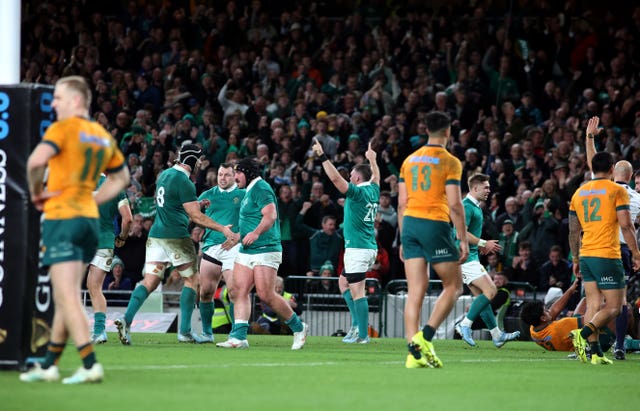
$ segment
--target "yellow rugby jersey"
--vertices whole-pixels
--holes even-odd
[[[629,209],[630,199],[624,187],[607,179],[595,179],[581,186],[572,196],[569,212],[577,217],[582,227],[583,233],[580,256],[607,258],[621,258],[619,236],[619,228],[617,216],[617,210]]]
[[[462,170],[461,162],[440,145],[431,145],[427,144],[411,154],[404,160],[400,172],[400,182],[404,182],[407,190],[407,205],[404,215],[419,218],[446,222],[450,222],[448,203],[444,186],[451,184],[460,185]]]
[[[60,194],[47,200],[44,206],[44,213],[47,220],[82,217],[99,218],[98,209],[93,197],[93,192],[96,188],[101,173],[117,171],[124,166],[124,158],[112,136],[99,124],[79,117],[72,117],[61,121],[56,122],[50,126],[43,137],[42,143],[51,145],[57,152],[48,162],[49,174],[48,172],[47,190],[51,192],[60,192]]]

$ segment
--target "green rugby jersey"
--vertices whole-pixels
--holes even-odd
[[[377,245],[375,237],[374,223],[379,205],[380,188],[378,184],[368,182],[357,185],[349,183],[344,206],[344,216],[343,229],[345,241],[345,248],[377,249]]]
[[[250,183],[247,187],[245,195],[241,203],[239,218],[239,225],[241,238],[244,238],[248,233],[253,231],[259,224],[262,218],[261,210],[267,205],[272,203],[277,207],[277,202],[275,194],[273,190],[269,184],[261,178],[257,178]],[[240,251],[247,254],[256,254],[270,252],[282,252],[280,228],[277,218],[274,223],[266,232],[262,233],[254,243],[246,247],[242,245]]]
[[[116,197],[102,204],[98,207],[99,211],[99,232],[98,249],[114,249],[115,233],[115,218],[119,213],[119,208],[124,205],[129,205],[128,199],[125,192],[121,191]],[[102,175],[99,180],[97,187],[99,188],[106,180],[106,176]]]
[[[465,222],[468,232],[480,239],[482,234],[483,220],[483,212],[478,201],[467,195],[462,201],[465,213]],[[465,262],[475,261],[479,261],[478,246],[473,244],[469,243],[469,256]],[[455,243],[459,244],[460,240]]]
[[[217,186],[206,191],[201,194],[198,199],[199,201],[206,200],[210,201],[210,206],[206,209],[205,214],[212,219],[223,226],[232,225],[231,229],[234,233],[239,231],[238,225],[241,202],[245,195],[246,190],[240,189],[235,184],[227,190],[221,189]],[[203,244],[202,249],[206,250],[212,246],[224,243],[226,239],[222,233],[207,228],[202,239]]]
[[[189,177],[188,172],[178,165],[161,172],[156,184],[155,200],[156,208],[156,216],[148,237],[159,238],[189,238],[190,236],[188,229],[189,218],[183,206],[186,203],[197,201],[195,186]]]

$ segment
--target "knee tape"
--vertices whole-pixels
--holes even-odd
[[[145,263],[144,268],[144,274],[150,274],[155,275],[161,278],[163,278],[164,273],[166,269],[166,264],[160,263]]]
[[[182,278],[188,278],[194,275],[197,271],[194,266],[193,264],[189,266],[189,267],[182,270],[178,270]]]
[[[362,272],[358,273],[353,273],[347,274],[345,273],[344,275],[350,285],[351,284],[356,283],[362,281],[366,279],[366,274],[365,272]]]

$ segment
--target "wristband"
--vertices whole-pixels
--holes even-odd
[[[593,139],[594,138],[594,134],[590,133],[588,135],[587,133],[587,138]]]
[[[126,238],[124,238],[120,235],[119,234],[117,238],[122,241],[126,241]]]
[[[487,240],[481,239],[479,239],[477,245],[479,247],[485,247],[487,243]]]
[[[325,153],[324,153],[319,157],[321,162],[322,163],[326,161],[329,161],[329,159]]]

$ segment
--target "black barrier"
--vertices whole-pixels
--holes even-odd
[[[26,165],[29,154],[52,120],[50,104],[52,97],[52,87],[24,85],[0,86],[0,368],[14,369],[20,367],[28,356],[44,354],[43,347],[48,339],[53,307],[38,297],[39,303],[35,303],[34,291],[38,282],[42,289],[50,288],[47,276],[38,276],[39,213],[30,205],[26,172]],[[34,311],[40,311],[40,315],[34,315]],[[32,333],[32,328],[37,331],[37,335]]]

